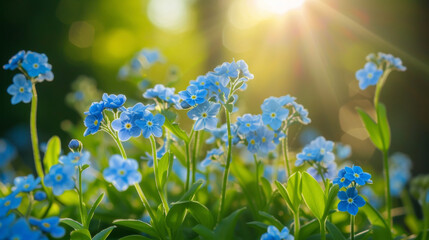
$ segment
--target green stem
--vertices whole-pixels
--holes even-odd
[[[33,202],[33,196],[32,192],[29,192],[28,194],[29,204],[27,208],[26,216],[24,216],[28,219],[31,213]]]
[[[197,160],[197,151],[199,139],[199,132],[201,131],[196,131],[194,141],[193,151],[192,158],[192,185],[195,181],[196,170]]]
[[[353,240],[355,239],[355,233],[354,229],[355,221],[355,216],[350,214],[350,224],[351,230],[350,235],[350,239]]]
[[[188,191],[189,187],[190,175],[191,168],[190,155],[189,151],[190,151],[189,147],[189,143],[185,143],[186,159],[186,164],[187,172],[186,176],[185,191]]]
[[[262,196],[260,192],[259,177],[259,164],[257,159],[257,155],[255,154],[253,154],[254,158],[254,160],[256,168],[256,185],[258,197],[260,200]]]
[[[155,183],[158,193],[164,208],[166,214],[169,210],[169,207],[164,195],[163,192],[161,184],[159,181],[158,170],[158,165],[157,154],[155,138],[152,134],[150,137],[150,140],[152,148],[152,153],[154,165],[154,169]]]
[[[429,204],[425,202],[423,202],[423,207],[422,205],[423,211],[423,219],[424,217],[423,227],[422,240],[426,240],[428,239],[428,235],[429,221]],[[426,197],[427,193],[427,191],[425,195]]]
[[[326,219],[321,220],[319,221],[320,225],[320,230],[321,240],[326,240],[325,224]]]
[[[285,169],[287,174],[287,178],[291,176],[291,172],[289,160],[288,155],[288,143],[287,130],[285,130],[285,137],[282,141],[283,144],[282,145],[283,154]]]
[[[300,222],[299,217],[299,208],[295,214],[294,212],[294,237],[295,239],[299,239]]]
[[[387,69],[384,73],[379,80],[377,85],[376,88],[374,99],[374,106],[377,108],[381,91],[382,88],[387,78],[391,71],[390,69]]]
[[[384,152],[383,150],[384,173],[385,171],[385,186],[386,196],[387,216],[387,223],[390,230],[393,223],[392,222],[392,218],[391,214],[392,204],[390,186],[390,177],[389,172],[388,157],[388,153],[386,149]]]
[[[41,179],[42,184],[44,187],[44,174],[41,161],[38,142],[37,127],[36,123],[37,117],[37,101],[38,101],[36,88],[35,86],[36,82],[32,82],[32,91],[33,93],[31,105],[30,124],[30,128],[32,145],[33,151],[34,161],[36,169],[38,175]]]
[[[230,165],[232,158],[232,142],[231,125],[230,114],[227,109],[225,109],[228,138],[228,151],[226,164],[223,179],[221,194],[220,206],[219,208],[218,219],[217,217],[218,222],[221,220],[224,206],[225,202],[226,192],[227,183],[228,179]]]
[[[81,222],[83,226],[86,226],[86,218],[84,212],[83,203],[82,186],[82,169],[79,165],[78,171],[79,169],[79,175],[78,184],[79,184],[78,188],[79,206],[80,208]]]

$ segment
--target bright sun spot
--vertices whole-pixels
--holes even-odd
[[[256,0],[256,3],[257,7],[270,13],[281,14],[283,14],[292,9],[300,7],[305,1],[306,0]]]

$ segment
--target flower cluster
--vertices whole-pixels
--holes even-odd
[[[358,211],[359,207],[365,206],[366,201],[358,194],[357,187],[359,186],[363,186],[368,183],[372,183],[371,176],[369,173],[363,172],[362,168],[358,166],[350,167],[346,167],[338,172],[338,177],[334,179],[333,183],[339,185],[340,189],[346,188],[346,191],[338,191],[338,197],[340,201],[338,205],[338,210],[343,212],[347,212],[352,215],[356,215]]]
[[[6,64],[2,67],[6,70],[12,70],[19,69],[22,73],[16,74],[13,78],[13,83],[8,87],[7,92],[12,96],[11,103],[14,105],[21,102],[28,103],[30,102],[33,96],[33,84],[37,82],[43,82],[44,80],[51,81],[53,80],[54,76],[51,70],[52,66],[48,63],[48,59],[46,55],[30,51],[25,52],[23,49],[9,60],[8,64]]]
[[[152,88],[148,89],[143,93],[143,97],[147,99],[152,99],[156,101],[154,102],[161,103],[165,103],[166,107],[175,106],[175,107],[180,109],[179,103],[180,99],[179,95],[175,93],[175,88],[170,88],[165,86],[161,84],[157,84]],[[157,104],[162,108],[163,104]]]
[[[144,48],[135,55],[128,64],[124,65],[119,71],[118,75],[119,79],[124,79],[131,76],[140,76],[142,72],[143,71],[148,69],[153,65],[158,62],[164,62],[164,57],[163,57],[158,49],[150,49]]]
[[[267,232],[262,235],[260,239],[261,240],[293,240],[294,238],[295,237],[291,235],[288,228],[286,227],[283,228],[282,231],[278,231],[280,230],[276,227],[271,225],[267,227]]]
[[[41,190],[36,190],[41,188],[40,184],[41,178],[36,178],[31,174],[29,175],[15,178],[13,188],[11,193],[3,198],[0,198],[0,239],[32,239],[36,240],[43,239],[47,239],[46,233],[55,238],[59,238],[63,237],[65,233],[65,229],[59,225],[59,217],[52,217],[38,220],[33,218],[28,219],[23,217],[19,217],[17,218],[13,211],[17,211],[17,209],[21,204],[23,196],[27,195],[29,199],[34,191],[34,199],[37,201],[42,201],[46,199],[46,193]],[[32,225],[38,229],[31,228],[31,225]]]
[[[355,75],[357,80],[359,81],[359,87],[363,90],[370,86],[376,85],[383,74],[387,71],[395,70],[400,71],[404,71],[407,69],[402,64],[401,59],[392,55],[379,52],[377,55],[372,53],[368,55],[366,59],[367,61],[363,69],[358,70]]]
[[[132,159],[125,159],[120,156],[116,154],[110,157],[109,162],[109,167],[104,170],[103,173],[105,180],[113,184],[118,191],[124,191],[130,186],[141,181],[142,176],[138,171],[138,164],[136,160]]]

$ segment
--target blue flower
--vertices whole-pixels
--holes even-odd
[[[90,107],[88,112],[85,112],[86,115],[97,115],[102,113],[105,108],[105,104],[104,101],[99,101],[101,102],[93,102]]]
[[[43,240],[43,236],[40,231],[36,231],[32,230],[24,218],[20,218],[20,219],[16,221],[10,230],[9,234],[8,239],[19,240],[39,240],[41,237]]]
[[[275,170],[277,170],[277,179],[274,179],[280,182],[286,182],[287,180],[286,172],[284,168],[277,168],[270,165],[265,165],[264,167],[264,171],[263,176],[268,179],[270,180],[274,180],[271,178],[273,178]]]
[[[2,168],[5,166],[16,156],[17,152],[15,147],[10,143],[4,139],[0,139],[0,168]]]
[[[45,54],[41,54],[34,52],[28,51],[25,55],[23,60],[21,64],[24,69],[29,76],[32,77],[37,77],[42,74],[45,74],[51,71],[52,66],[48,63],[48,59]]]
[[[47,197],[46,193],[42,191],[36,191],[34,195],[34,199],[37,201],[42,201],[46,199]]]
[[[119,119],[115,119],[111,124],[113,129],[119,132],[118,136],[121,141],[127,141],[132,137],[137,137],[141,135],[142,130],[136,123],[136,121],[143,117],[141,114],[122,112]]]
[[[393,168],[394,169],[390,169],[390,187],[391,195],[395,197],[399,197],[406,185],[410,177],[410,173],[405,169]]]
[[[238,68],[245,77],[249,79],[253,79],[254,77],[254,75],[253,74],[249,72],[247,63],[243,60],[239,60],[238,62],[237,60],[237,64],[236,62]]]
[[[382,199],[376,195],[374,191],[368,186],[365,186],[360,189],[361,194],[367,197],[368,201],[374,208],[379,209],[382,205]]]
[[[365,185],[367,183],[372,183],[371,176],[369,173],[363,172],[362,168],[358,166],[353,166],[352,168],[348,167],[345,167],[346,172],[345,176],[348,180],[353,181],[354,181],[361,186]]]
[[[0,198],[0,217],[7,215],[7,214],[9,211],[10,210],[18,208],[21,203],[22,197],[17,197],[17,192],[12,192],[12,193],[5,197],[4,198]]]
[[[80,141],[76,139],[72,139],[69,143],[68,145],[69,149],[77,150],[78,149],[81,147],[81,143]]]
[[[193,85],[189,85],[185,91],[183,91],[179,92],[179,96],[191,106],[195,106],[197,104],[201,104],[205,102],[206,101],[207,91],[208,90],[202,89],[197,89],[199,88]]]
[[[175,88],[168,88],[161,84],[157,84],[153,88],[146,90],[146,91],[143,95],[144,98],[151,99],[158,98],[166,102],[170,103],[175,104],[179,101],[180,97],[179,96],[175,94]]]
[[[23,49],[16,54],[9,60],[8,64],[6,64],[2,67],[6,70],[15,70],[23,60],[25,55],[25,51]]]
[[[296,98],[289,95],[284,95],[286,96],[282,96],[278,98],[277,97],[277,101],[281,104],[279,105],[285,106],[289,106],[287,105],[294,104],[296,99]]]
[[[265,154],[275,149],[276,146],[275,145],[273,141],[274,139],[274,132],[270,130],[266,127],[265,126],[261,126],[257,129],[256,134],[258,138],[259,145],[259,149],[258,149],[260,152]]]
[[[303,164],[305,160],[306,161],[311,161],[320,162],[322,161],[326,163],[332,162],[335,158],[335,156],[332,152],[334,145],[335,144],[331,141],[327,141],[324,137],[319,136],[315,140],[311,141],[308,145],[303,148],[302,152],[297,154],[297,159],[295,163],[295,166],[299,166]]]
[[[146,152],[145,151],[146,156],[141,156],[142,161],[143,160],[146,160],[147,162],[148,167],[152,167],[153,165],[153,158],[152,153]],[[164,143],[161,147],[161,148],[157,150],[157,159],[159,159],[163,157],[166,151],[165,147],[166,145],[166,138],[164,138]]]
[[[189,111],[187,114],[189,118],[196,121],[194,125],[194,130],[198,131],[199,130],[206,129],[211,130],[215,129],[217,124],[218,120],[216,116],[220,109],[220,104],[216,103],[204,102],[204,103],[197,106]]]
[[[13,96],[10,102],[14,105],[20,102],[29,103],[31,100],[33,95],[32,92],[32,84],[30,80],[27,80],[23,74],[16,74],[13,78],[13,84],[10,85],[7,90],[8,93]]]
[[[150,114],[145,115],[143,119],[136,120],[135,123],[137,126],[143,130],[143,135],[145,138],[149,138],[152,134],[156,137],[161,137],[162,135],[162,127],[165,121],[165,117],[164,116],[160,114],[156,114],[154,117],[152,113],[148,113]]]
[[[267,233],[265,233],[261,236],[261,240],[292,240],[295,238],[289,233],[289,229],[286,227],[283,228],[281,232],[274,226],[270,225],[272,226],[268,226],[267,231]]]
[[[351,183],[351,181],[345,177],[346,173],[346,171],[345,169],[341,169],[338,173],[338,177],[333,180],[334,185],[335,184],[338,184],[340,189],[344,187],[347,188]]]
[[[400,59],[401,58],[395,57],[391,54],[385,54],[380,52],[379,51],[378,56],[381,59],[379,60],[384,60],[388,62],[391,66],[392,67],[396,68],[399,71],[405,71],[406,69],[406,67],[402,65],[402,60]]]
[[[316,167],[309,167],[307,170],[308,173],[312,176],[318,181],[320,182],[323,180],[317,168],[320,168],[321,173],[322,172],[324,179],[332,179],[336,176],[337,168],[337,164],[334,162],[329,162],[331,163],[327,163],[326,166],[320,163],[316,164]]]
[[[222,65],[218,66],[214,69],[214,73],[219,76],[220,76],[225,79],[232,78],[237,78],[239,74],[238,67],[237,63],[234,61],[230,63],[228,62],[224,62]]]
[[[64,156],[64,155],[59,158],[59,162],[67,166],[72,166],[76,167],[78,166],[82,166],[85,164],[89,164],[90,153],[87,151],[83,151],[85,152],[71,152]]]
[[[118,191],[124,191],[130,186],[141,181],[142,177],[138,170],[138,164],[136,160],[132,159],[124,159],[119,155],[116,154],[110,157],[109,162],[109,168],[107,168],[103,171],[103,175],[106,181],[112,183]]]
[[[10,214],[4,217],[5,218],[0,217],[0,240],[4,240],[5,239],[9,236],[11,229],[12,224],[15,219],[15,215],[14,214]]]
[[[356,188],[352,187],[353,188],[349,188],[345,191],[339,191],[337,195],[340,200],[339,204],[338,205],[338,210],[343,212],[347,212],[351,214],[352,215],[356,215],[358,211],[359,207],[363,207],[366,203],[364,199],[360,196],[358,194],[358,190],[357,192]]]
[[[341,159],[345,159],[351,156],[351,150],[352,152],[350,145],[346,145],[341,143],[337,143],[336,146],[336,153],[338,158]]]
[[[369,62],[365,64],[364,68],[357,71],[355,75],[357,79],[358,81],[359,79],[359,87],[363,90],[367,88],[368,86],[372,85],[376,85],[383,73],[383,70],[378,70],[377,65],[371,62]]]
[[[256,131],[259,127],[261,124],[261,116],[259,115],[244,114],[242,117],[238,117],[237,119],[238,127],[238,132],[241,134],[246,134],[252,131]]]
[[[206,168],[211,162],[216,160],[225,152],[220,148],[215,148],[208,151],[206,156],[200,164],[200,165],[202,168]]]
[[[152,64],[156,62],[161,62],[163,59],[161,54],[159,50],[157,49],[144,49],[139,53],[143,56],[144,56],[147,62],[147,63]]]
[[[218,140],[222,140],[222,139],[227,132],[227,128],[226,123],[219,128],[212,129],[208,130],[207,131],[211,133],[211,137],[206,140],[207,145],[208,144],[212,144],[216,142]]]
[[[202,76],[198,76],[196,80],[192,80],[190,81],[190,85],[195,86],[199,89],[206,89],[208,88],[208,84],[209,84],[207,77],[208,79],[208,77],[204,75],[200,75]]]
[[[40,220],[32,218],[29,219],[30,224],[36,226],[41,230],[46,233],[49,233],[52,237],[56,238],[60,238],[64,236],[65,234],[65,229],[59,225],[60,220],[59,217],[50,217],[48,218],[42,219]]]
[[[73,176],[75,172],[75,168],[72,166],[63,166],[60,164],[56,164],[50,168],[49,172],[45,177],[44,182],[46,186],[51,187],[53,188],[53,192],[55,196],[58,196],[64,193],[65,190],[70,190],[74,188],[75,184],[74,179],[73,181]]]
[[[311,121],[311,120],[308,116],[308,110],[303,107],[302,105],[295,102],[293,102],[292,105],[293,105],[295,110],[298,115],[298,121],[305,125],[309,124]]]
[[[39,177],[35,179],[33,175],[31,174],[25,177],[16,177],[14,180],[14,191],[19,192],[27,192],[27,193],[32,191],[36,188],[37,188],[41,180]]]
[[[250,153],[257,153],[258,149],[259,150],[260,143],[260,139],[255,132],[251,132],[251,133],[247,135],[246,139],[247,143],[247,148]]]
[[[229,95],[229,90],[231,90],[227,87],[226,86],[228,83],[228,78],[223,78],[219,76],[211,74],[209,74],[205,77],[207,77],[207,87],[211,92],[210,98],[212,96],[216,97],[216,101],[219,101],[220,97],[220,96],[224,95],[225,99],[227,99]]]
[[[126,99],[126,97],[122,94],[117,95],[113,94],[108,95],[107,93],[104,93],[102,97],[102,99],[104,103],[104,107],[110,109],[116,109],[120,107],[125,103]]]
[[[289,111],[289,110],[282,107],[278,101],[272,98],[269,98],[264,100],[263,105],[262,103],[261,108],[263,112],[262,116],[262,120],[265,125],[269,125],[272,129],[277,130],[281,127],[283,121],[288,117]]]
[[[84,133],[84,136],[88,136],[90,134],[94,134],[99,131],[100,125],[103,119],[103,115],[101,113],[99,114],[91,114],[86,117],[84,121],[84,124],[87,128]]]

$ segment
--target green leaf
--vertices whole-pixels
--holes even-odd
[[[384,147],[384,151],[385,150],[389,149],[391,140],[391,136],[390,129],[387,117],[386,109],[384,105],[385,104],[379,103],[377,109],[377,119],[378,125],[380,129],[382,138],[383,138]]]
[[[286,187],[282,184],[276,180],[275,183],[280,194],[283,198],[286,201],[287,205],[292,212],[294,212],[296,211],[294,207],[294,205],[291,200],[288,193],[287,192]]]
[[[232,103],[228,103],[223,105],[228,112],[232,113],[233,109],[234,109],[234,105]]]
[[[260,180],[264,194],[266,198],[267,203],[271,199],[273,191],[271,185],[271,184],[265,177],[261,177]]]
[[[329,215],[330,211],[334,206],[333,206],[335,202],[337,195],[339,191],[339,186],[336,184],[331,184],[331,187],[329,188],[329,192],[326,199],[325,206],[324,217],[326,217]]]
[[[365,202],[367,203],[362,207],[359,210],[363,212],[367,217],[372,226],[373,233],[374,239],[391,239],[391,234],[390,229],[384,219],[381,215],[375,208],[371,206],[369,202]]]
[[[191,229],[195,232],[201,237],[206,240],[215,240],[215,237],[213,231],[212,231],[203,225],[201,224],[199,224],[194,227]]]
[[[93,240],[105,240],[110,234],[115,227],[116,229],[116,226],[111,226],[101,231],[93,237]]]
[[[339,229],[333,224],[331,222],[327,221],[326,224],[326,226],[328,230],[329,234],[331,234],[335,240],[346,240],[346,239]]]
[[[129,219],[119,219],[114,221],[113,220],[113,224],[121,226],[123,226],[134,229],[140,232],[145,233],[151,236],[155,237],[159,237],[159,236],[155,229],[150,225],[149,224],[139,220]]]
[[[43,161],[45,172],[48,173],[50,168],[54,165],[58,163],[59,155],[60,157],[61,147],[61,142],[59,137],[58,136],[54,136],[52,137],[51,137],[47,144],[47,148],[44,157]]]
[[[204,180],[200,179],[195,182],[195,183],[191,185],[190,189],[181,197],[179,201],[191,200],[195,195],[196,193],[200,188],[204,182]]]
[[[118,240],[151,240],[153,239],[149,238],[139,235],[128,235],[130,236],[123,237]]]
[[[90,223],[94,215],[96,209],[101,202],[104,197],[104,193],[102,193],[97,199],[92,206],[87,216],[86,228],[89,228]]]
[[[357,110],[366,129],[369,135],[371,140],[376,147],[381,150],[383,150],[383,146],[378,127],[377,123],[365,112],[362,109],[358,108]]]
[[[91,240],[91,236],[88,230],[86,229],[80,229],[78,230],[72,231],[70,235],[70,239],[73,240]]]
[[[268,213],[263,211],[259,211],[259,215],[269,222],[270,224],[275,226],[279,229],[283,229],[284,228],[284,224],[283,224],[275,217]]]
[[[234,236],[234,231],[238,218],[242,212],[246,210],[245,206],[242,208],[237,210],[232,213],[227,217],[221,220],[217,226],[214,232],[215,239],[230,240],[231,238],[231,240],[235,239]]]
[[[169,157],[170,153],[168,150],[163,156],[160,160],[159,158],[158,166],[157,170],[158,170],[157,176],[158,178],[158,182],[160,183],[162,190],[167,180],[168,176],[169,162]]]
[[[301,226],[299,234],[300,239],[298,240],[305,240],[314,233],[318,231],[320,227],[319,226],[319,222],[315,219],[314,219],[309,222],[308,222],[304,225]]]
[[[171,117],[167,111],[164,110],[160,113],[166,117],[164,124],[165,127],[169,129],[172,133],[187,143],[189,143],[190,139],[189,137],[184,130],[181,129],[177,123],[174,123],[174,120],[170,120],[169,117],[171,118]]]
[[[212,228],[214,225],[214,220],[212,215],[208,208],[200,203],[195,201],[183,201],[181,202],[177,202],[173,204],[167,215],[166,220],[168,226],[175,230],[180,226],[181,226],[184,219],[186,215],[187,209],[199,224],[200,223],[208,228]]]
[[[62,218],[61,217],[60,222],[65,224],[71,227],[76,230],[82,229],[83,228],[82,224],[72,219],[68,218]]]
[[[317,181],[309,174],[307,172],[303,172],[302,175],[302,195],[305,202],[308,207],[318,220],[320,220],[323,218],[325,210],[325,200],[323,191],[321,187]]]
[[[269,225],[265,223],[257,221],[251,221],[253,222],[249,222],[246,224],[260,230],[266,231],[266,229],[267,229]]]

